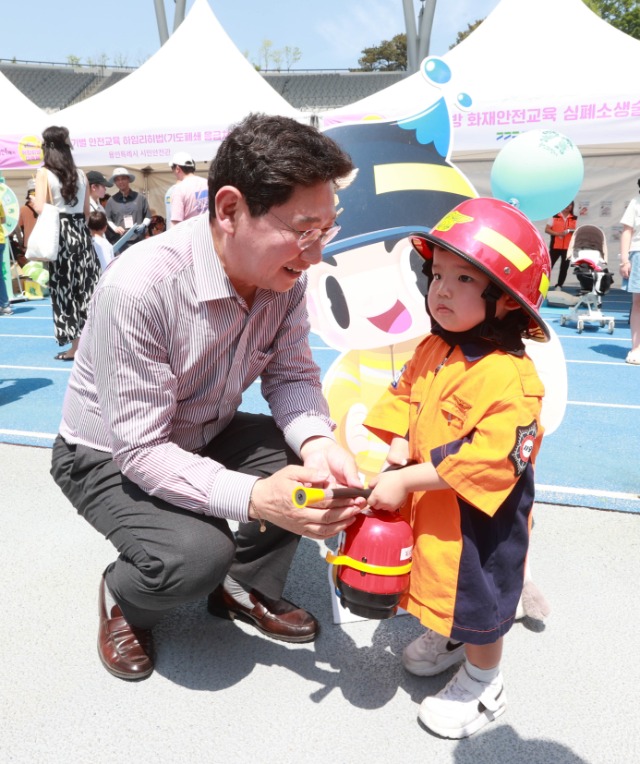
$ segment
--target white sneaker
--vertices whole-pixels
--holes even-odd
[[[436,695],[425,698],[419,709],[418,717],[429,730],[443,737],[454,739],[460,739],[470,736],[501,715],[506,709],[506,694],[501,672],[491,683],[480,682],[470,677],[463,665],[445,687]]]
[[[423,634],[407,646],[403,652],[402,659],[403,666],[411,673],[420,676],[434,676],[444,671],[448,668],[464,659],[464,644],[452,641],[448,638],[438,634],[429,628]]]

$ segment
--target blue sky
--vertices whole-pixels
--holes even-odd
[[[297,46],[303,54],[295,68],[355,68],[362,49],[405,31],[402,0],[321,0],[315,3],[298,0],[208,0],[209,5],[238,48],[254,62],[259,62],[262,43],[265,39],[272,41],[274,49]],[[89,59],[98,60],[104,53],[111,63],[118,61],[137,66],[159,49],[159,38],[153,0],[108,0],[100,4],[94,0],[28,0],[28,13],[20,0],[8,0],[2,3],[2,34],[0,38],[0,58],[66,63],[68,55],[78,56],[85,64]],[[446,52],[458,33],[478,18],[483,18],[497,5],[499,0],[437,0],[430,53],[438,55]],[[173,24],[174,0],[165,0],[166,13],[170,32]],[[419,0],[414,0],[416,16],[420,6]],[[188,11],[195,0],[187,0]]]

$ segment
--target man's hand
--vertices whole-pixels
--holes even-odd
[[[354,518],[367,503],[363,498],[342,499],[320,502],[318,506],[298,508],[294,505],[292,497],[295,488],[301,484],[323,487],[327,485],[326,475],[315,470],[304,466],[289,465],[267,478],[259,480],[255,483],[251,497],[250,515],[252,519],[260,519],[270,522],[294,533],[316,539],[324,539],[334,536],[352,523]]]
[[[361,488],[362,484],[355,461],[352,455],[330,438],[322,437],[315,437],[305,441],[301,449],[301,455],[305,466],[316,470],[325,477],[329,485],[342,485]]]

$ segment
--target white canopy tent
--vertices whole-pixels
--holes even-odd
[[[581,220],[605,228],[610,254],[618,251],[619,221],[626,204],[636,191],[635,182],[640,173],[640,90],[637,73],[640,67],[640,42],[612,27],[587,8],[581,0],[503,0],[470,36],[442,57],[451,69],[451,80],[437,92],[420,72],[354,104],[321,115],[325,126],[374,118],[391,119],[415,114],[443,95],[452,106],[461,92],[469,95],[473,103],[464,111],[451,107],[453,131],[453,158],[482,195],[491,195],[490,169],[497,152],[511,137],[533,129],[552,129],[569,136],[580,149],[585,160],[585,178],[576,202],[583,212]]]
[[[512,132],[551,128],[567,135],[579,146],[637,143],[640,120],[640,95],[637,73],[640,62],[640,42],[616,29],[596,15],[580,0],[503,0],[477,30],[443,57],[459,78],[463,89],[470,93],[474,104],[460,119],[457,151],[499,149]]]
[[[268,84],[236,47],[217,20],[206,0],[196,0],[184,21],[154,56],[116,85],[56,114],[56,122],[68,126],[74,145],[74,156],[79,166],[129,166],[166,165],[175,151],[185,151],[191,154],[196,162],[210,161],[229,127],[252,111],[299,117],[299,113]]]
[[[0,171],[18,168],[30,169],[40,164],[39,138],[42,130],[48,123],[50,117],[15,87],[9,79],[0,72],[0,102],[2,106],[2,115],[0,121]]]
[[[189,152],[196,162],[198,174],[206,174],[209,163],[230,126],[252,112],[284,115],[309,121],[270,86],[238,49],[221,26],[206,0],[196,0],[184,21],[157,53],[123,80],[104,91],[54,114],[46,114],[33,133],[38,138],[44,126],[58,124],[68,127],[73,143],[74,159],[80,168],[101,170],[108,178],[115,166],[124,166],[136,175],[135,188],[146,192],[153,212],[165,215],[164,194],[174,180],[169,168],[170,159],[177,150]],[[27,172],[14,172],[10,175],[17,194],[26,184]],[[32,171],[41,163],[38,159]]]
[[[452,71],[452,78],[443,91],[452,103],[459,92],[467,93],[473,101],[469,108],[454,115],[457,151],[498,150],[511,135],[528,130],[550,128],[569,135],[577,145],[605,145],[637,142],[640,119],[640,96],[637,73],[640,62],[640,42],[616,29],[598,17],[580,0],[503,0],[470,36],[443,56]],[[396,118],[419,110],[423,99],[432,99],[433,89],[418,72],[398,83],[350,105],[322,115],[325,124],[369,118]]]

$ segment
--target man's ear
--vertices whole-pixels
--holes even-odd
[[[216,194],[214,202],[215,206],[216,220],[225,233],[231,235],[235,232],[239,210],[243,200],[243,195],[238,189],[232,186],[223,186]]]

